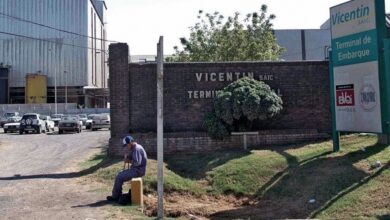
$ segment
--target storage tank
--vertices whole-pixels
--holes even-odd
[[[25,96],[26,104],[38,103],[47,103],[47,77],[46,75],[38,74],[28,74],[26,75]]]

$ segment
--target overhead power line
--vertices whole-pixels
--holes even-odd
[[[40,41],[52,43],[56,44],[60,44],[62,45],[75,47],[80,48],[96,50],[102,52],[106,52],[104,53],[108,52],[105,50],[94,48],[81,46],[72,44],[64,43],[57,43],[59,42],[44,39],[32,37],[24,35],[23,35],[12,33],[0,31],[0,34],[2,34],[14,36],[24,38]]]
[[[74,32],[69,31],[61,29],[47,25],[46,25],[29,20],[21,18],[0,12],[0,15],[23,22],[30,23],[39,26],[62,32],[75,35],[92,39],[94,39],[107,42],[116,43],[120,43],[122,42],[112,40],[108,40],[99,38],[97,38],[90,36],[81,34]]]

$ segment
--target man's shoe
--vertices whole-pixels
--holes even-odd
[[[120,198],[116,198],[112,196],[107,196],[107,201],[117,202],[119,199]]]

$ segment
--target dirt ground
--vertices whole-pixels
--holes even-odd
[[[183,194],[175,193],[164,195],[164,211],[166,216],[173,217],[184,217],[198,219],[208,219],[203,216],[209,216],[217,212],[229,210],[251,204],[249,198],[237,198],[233,196],[219,196],[217,197],[204,195],[200,196],[187,195]],[[157,203],[156,205],[157,200],[156,195],[147,195],[145,198],[145,214],[149,216],[157,216]]]
[[[79,134],[66,134],[62,135],[52,134],[30,134],[26,135],[12,134],[5,134],[0,130],[0,209],[1,219],[105,219],[110,218],[111,213],[108,212],[106,208],[101,208],[106,204],[104,200],[107,192],[102,192],[94,191],[94,186],[90,184],[80,184],[81,177],[89,173],[87,171],[80,172],[79,163],[85,161],[93,155],[102,150],[102,147],[106,145],[109,137],[109,131],[104,131],[92,132],[86,131]]]
[[[53,134],[28,135],[10,134],[5,134],[0,131],[0,207],[1,219],[86,219],[90,220],[107,219],[139,219],[145,217],[140,213],[139,217],[124,212],[119,208],[113,208],[113,205],[105,201],[108,192],[104,192],[105,187],[84,177],[95,170],[81,170],[80,164],[102,150],[109,138],[109,132],[105,131],[95,132],[83,132],[79,134],[67,134],[63,135]],[[185,219],[205,219],[204,217],[216,212],[233,209],[249,203],[246,198],[238,199],[232,196],[220,197],[205,196],[197,197],[175,193],[166,195],[165,202],[165,215],[171,217],[181,217]],[[148,216],[156,216],[156,195],[146,195],[144,213]]]

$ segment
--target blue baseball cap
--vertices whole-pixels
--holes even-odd
[[[129,135],[130,136],[126,136],[123,140],[123,147],[124,147],[131,142],[135,140],[134,139],[133,137]]]

